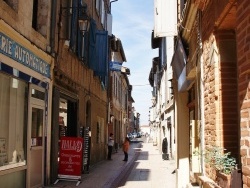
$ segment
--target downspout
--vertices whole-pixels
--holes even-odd
[[[196,65],[196,79],[197,77],[200,79],[196,81],[198,81],[199,85],[197,83],[197,90],[199,94],[198,97],[198,105],[199,109],[198,114],[198,120],[200,120],[199,124],[200,128],[200,140],[201,148],[200,152],[201,156],[201,172],[203,176],[205,172],[204,170],[205,164],[204,162],[205,158],[204,154],[205,149],[204,140],[205,136],[204,135],[204,127],[205,123],[204,112],[204,98],[203,75],[204,75],[203,70],[203,60],[202,55],[203,49],[202,42],[201,23],[202,23],[201,16],[202,13],[201,10],[198,10],[198,35],[199,44],[198,48],[199,48],[198,52],[200,65],[200,76],[199,78],[198,75],[198,68]]]
[[[55,30],[56,20],[57,4],[57,0],[53,0],[51,6],[52,4],[51,9],[51,20],[50,35],[50,42],[51,52],[52,56],[54,56],[55,48]]]
[[[55,44],[55,33],[56,15],[56,10],[57,0],[53,0],[51,3],[51,11],[50,28],[50,37],[49,42],[50,50],[48,51],[52,57],[55,57],[55,48],[54,50]],[[49,185],[52,178],[51,176],[52,176],[50,161],[51,161],[51,146],[46,145],[44,153],[45,152],[47,157],[45,159],[46,166],[45,173],[45,185]],[[49,138],[47,133],[46,138],[47,136],[46,141],[48,143],[52,141],[51,135]],[[50,88],[48,92],[51,94],[49,94],[50,96],[53,91],[53,88]],[[50,125],[50,129],[52,125],[52,122],[50,119],[51,124]]]

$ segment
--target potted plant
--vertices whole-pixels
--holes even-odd
[[[236,159],[233,157],[232,157],[230,152],[225,152],[225,149],[224,149],[220,147],[214,147],[212,148],[206,152],[205,157],[205,162],[209,164],[210,166],[216,170],[216,181],[220,187],[230,187],[231,178],[231,174],[237,167],[236,163]]]

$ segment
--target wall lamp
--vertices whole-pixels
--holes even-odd
[[[89,19],[90,19],[88,15],[87,14],[87,4],[85,3],[83,3],[82,7],[79,7],[78,16],[78,20],[79,28],[81,32],[86,32],[88,29],[89,23]],[[81,11],[82,9],[82,13]]]

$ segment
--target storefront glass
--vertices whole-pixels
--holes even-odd
[[[26,153],[27,137],[26,132],[27,126],[27,115],[28,93],[28,84],[22,81],[12,77],[0,73],[0,123],[0,171],[11,169],[19,167],[26,165]],[[0,186],[4,183],[1,181],[7,181],[0,177]],[[16,175],[21,179],[22,179],[23,175]]]

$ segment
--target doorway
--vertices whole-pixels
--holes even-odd
[[[28,122],[27,149],[28,169],[27,170],[27,187],[42,187],[44,178],[45,146],[45,99],[46,95],[45,93],[45,89],[39,87],[34,85],[30,85],[29,91],[30,101],[28,109],[29,113],[28,118]]]
[[[60,143],[61,137],[65,136],[72,137],[77,137],[78,135],[77,116],[78,118],[78,103],[75,95],[65,94],[56,87],[54,87],[53,91],[52,112],[51,143],[51,158],[50,156],[51,162],[50,160],[51,166],[50,168],[51,172],[50,183],[54,183],[58,178],[59,158]]]

